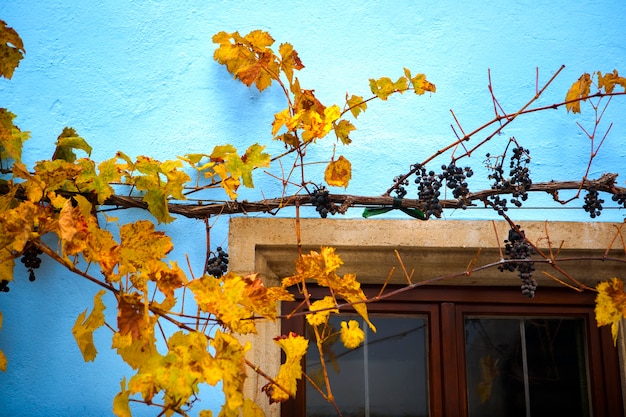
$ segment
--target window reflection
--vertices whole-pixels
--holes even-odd
[[[467,391],[469,415],[485,417],[494,416],[505,416],[536,417],[562,415],[570,417],[584,417],[590,415],[589,392],[583,319],[569,318],[539,318],[523,317],[519,318],[467,317],[465,321]]]
[[[388,416],[409,417],[423,417],[428,415],[427,354],[427,322],[425,317],[417,316],[385,316],[372,317],[378,329],[377,333],[371,332],[366,324],[361,323],[361,327],[366,333],[365,343],[355,350],[346,350],[337,337],[325,346],[325,356],[332,388],[339,407],[345,417],[361,416],[366,417]],[[323,400],[313,387],[307,382],[306,397],[307,416],[312,417],[337,416],[336,412],[332,406]],[[311,342],[306,359],[306,371],[320,387],[324,386],[321,366],[315,345]],[[330,325],[339,330],[341,321],[355,318],[347,315],[331,316]]]

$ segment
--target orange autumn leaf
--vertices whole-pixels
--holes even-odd
[[[351,162],[342,156],[341,156],[335,161],[331,161],[326,168],[324,177],[327,184],[331,186],[343,187],[347,187],[352,175],[351,166]]]
[[[603,75],[599,70],[597,74],[598,80],[598,86],[601,90],[603,87],[607,94],[611,94],[613,91],[615,86],[620,85],[626,92],[626,78],[619,76],[617,70],[615,70],[611,73],[607,73]]]
[[[118,296],[118,311],[117,322],[120,335],[126,335],[131,334],[132,340],[136,340],[140,339],[147,329],[152,327],[148,317],[147,308],[143,302],[139,293],[120,293]]]
[[[591,81],[591,77],[589,73],[585,73],[575,82],[574,82],[567,93],[565,100],[568,102],[570,101],[572,102],[566,104],[566,108],[568,112],[571,111],[574,113],[581,113],[580,100],[585,101],[590,92]]]

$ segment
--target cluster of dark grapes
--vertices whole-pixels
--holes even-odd
[[[519,146],[512,149],[509,166],[509,176],[505,178],[503,166],[501,162],[492,167],[492,173],[487,177],[495,181],[491,187],[491,189],[499,191],[511,190],[512,197],[510,202],[518,208],[522,206],[522,202],[527,200],[528,196],[528,191],[532,185],[532,181],[530,177],[530,172],[528,165],[530,162],[529,150]],[[497,194],[489,197],[495,210],[501,215],[508,210],[508,200]],[[490,153],[485,156],[491,158]]]
[[[524,239],[524,233],[517,224],[517,230],[512,227],[509,231],[508,239],[504,240],[505,246],[505,253],[509,260],[529,260],[534,252],[534,248]],[[535,269],[534,262],[508,262],[498,267],[502,271],[513,271],[517,270],[520,278],[522,282],[521,287],[522,294],[530,298],[534,297],[537,286],[537,284],[533,276]]]
[[[9,290],[10,290],[8,286],[9,282],[10,281],[6,280],[2,279],[4,280],[0,280],[0,292],[9,292]]]
[[[216,253],[212,253],[208,260],[206,270],[207,273],[217,278],[222,276],[228,271],[229,255],[220,247],[216,247]]]
[[[34,270],[39,268],[41,261],[40,255],[43,253],[40,248],[32,244],[28,244],[22,253],[21,261],[28,270],[29,272],[29,279],[32,283],[36,278]]]
[[[587,190],[587,194],[584,198],[584,202],[583,209],[590,214],[590,217],[593,218],[600,216],[603,208],[602,204],[604,203],[604,200],[598,198],[598,191],[592,187]]]
[[[438,174],[431,170],[427,171],[425,167],[419,164],[415,165],[416,175],[415,181],[418,189],[418,199],[423,203],[425,212],[428,217],[433,216],[440,218],[442,213],[443,208],[439,198],[441,194],[440,189],[444,186],[452,190],[452,196],[458,200],[458,207],[463,209],[467,208],[465,198],[469,193],[467,179],[474,174],[470,167],[460,168],[453,161],[450,164],[441,166],[442,172]]]
[[[614,201],[625,208],[626,208],[626,192],[618,192],[614,194],[613,193],[612,200]]]
[[[329,191],[323,186],[317,187],[314,192],[310,194],[310,201],[313,206],[315,206],[316,210],[322,218],[326,218],[329,213],[333,215],[337,213],[337,206],[330,201],[329,195]]]
[[[407,195],[407,191],[405,187],[409,185],[409,181],[406,178],[402,181],[400,181],[401,176],[395,176],[393,182],[394,180],[394,184],[398,184],[394,190],[396,194],[397,198],[403,198]]]

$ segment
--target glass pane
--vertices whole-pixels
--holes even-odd
[[[329,376],[334,395],[343,415],[352,417],[359,416],[375,417],[379,416],[422,417],[428,416],[427,355],[427,321],[424,317],[410,316],[375,317],[373,321],[377,327],[377,334],[367,330],[366,342],[355,350],[346,350],[339,339],[327,346],[325,356],[328,364]],[[337,416],[334,408],[323,400],[317,391],[307,382],[306,399],[307,416],[312,417]],[[315,345],[311,342],[307,356],[307,372],[318,384],[323,385],[322,371]],[[345,315],[331,317],[331,323],[335,329],[340,329],[340,321],[352,318]],[[365,330],[367,326],[361,322],[361,327]]]
[[[588,386],[584,330],[584,320],[567,318],[474,318],[465,319],[467,395],[470,416],[524,416],[537,417],[563,415],[570,417],[584,417],[590,415],[589,390]]]
[[[501,416],[526,417],[522,354],[522,347],[520,335],[520,321],[516,319],[500,319],[466,318],[465,323],[467,391],[469,415],[482,417]]]
[[[589,388],[587,382],[587,372],[584,343],[584,320],[562,319],[526,319],[525,325],[528,365],[529,390],[531,417],[563,415],[570,417],[579,417],[589,416]]]

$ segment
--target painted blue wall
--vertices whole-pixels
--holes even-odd
[[[279,43],[291,42],[307,67],[298,75],[304,88],[313,88],[323,104],[341,103],[347,92],[368,96],[368,78],[401,76],[403,66],[425,74],[438,86],[436,95],[392,97],[388,102],[374,102],[358,121],[353,145],[340,150],[353,162],[354,178],[347,192],[364,195],[380,195],[391,183],[391,179],[453,140],[451,108],[468,132],[490,119],[494,113],[486,84],[488,68],[499,100],[507,111],[515,111],[535,94],[535,69],[543,83],[564,63],[567,68],[538,103],[546,105],[563,99],[568,88],[584,71],[626,71],[626,2],[617,0],[568,2],[547,0],[466,2],[460,1],[240,1],[110,0],[94,2],[79,0],[0,0],[0,17],[21,34],[28,54],[11,81],[0,80],[0,105],[17,114],[16,124],[32,133],[25,150],[25,161],[31,168],[35,161],[51,157],[55,139],[64,126],[73,126],[94,148],[92,158],[98,161],[111,157],[117,150],[164,159],[191,152],[209,152],[216,144],[233,143],[241,149],[255,141],[268,142],[273,114],[286,107],[278,87],[262,93],[244,87],[213,61],[212,35],[219,31],[246,33],[254,29],[268,30]],[[70,332],[77,315],[90,305],[97,288],[45,263],[35,284],[29,283],[21,266],[9,294],[0,294],[0,309],[4,315],[0,346],[9,358],[8,372],[0,375],[0,416],[110,416],[111,402],[122,376],[132,374],[109,349],[111,335],[103,330],[95,333],[100,354],[95,362],[85,364]],[[513,135],[532,151],[534,181],[581,178],[587,163],[589,143],[574,122],[589,123],[589,116],[575,117],[561,109],[526,117],[509,127],[494,142],[496,148]],[[616,122],[591,170],[590,178],[626,168],[624,99],[618,100],[606,119]],[[204,233],[202,222],[181,219],[162,229],[173,235],[176,248],[172,257],[183,262],[187,252],[194,267],[202,264]],[[582,210],[524,210],[511,213],[518,219],[588,220]],[[266,196],[276,196],[280,183],[261,173],[255,176],[258,190],[242,193],[242,198],[259,199],[261,188]],[[490,209],[447,212],[449,218],[492,218]],[[220,408],[221,394],[214,390],[202,396],[200,407]],[[220,218],[215,225],[214,243],[226,245],[226,221]],[[625,212],[606,209],[600,220],[622,221]],[[485,152],[478,152],[468,163],[480,167]],[[319,159],[328,158],[331,140],[319,151]],[[533,203],[535,208],[550,203],[548,198]],[[145,214],[128,212],[124,220]],[[275,142],[268,147],[275,152],[281,147]],[[137,410],[137,416],[156,414]]]

